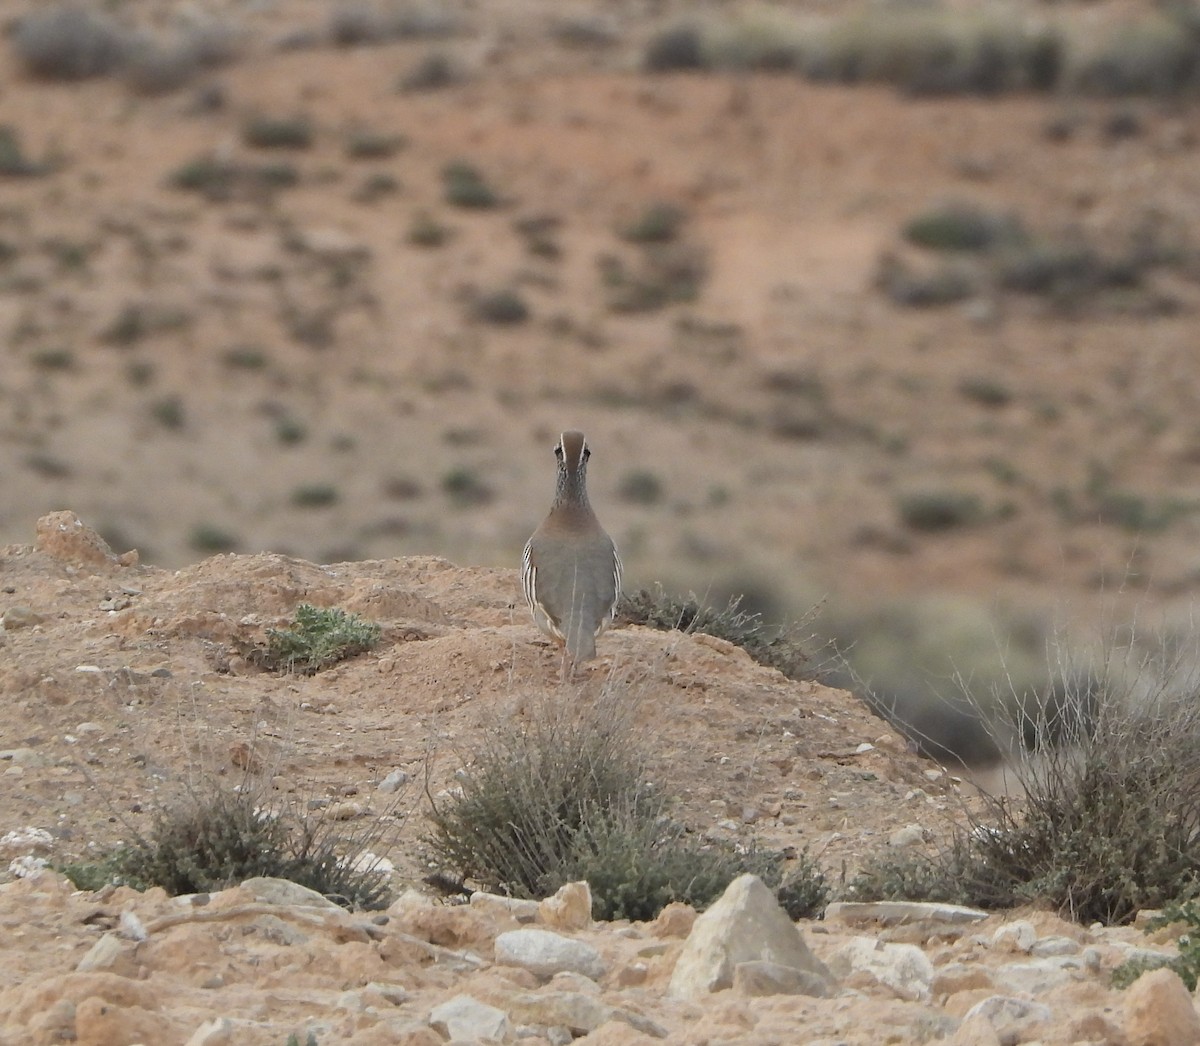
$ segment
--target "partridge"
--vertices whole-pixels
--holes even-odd
[[[522,566],[523,589],[536,625],[545,633],[564,645],[563,673],[566,678],[578,663],[595,657],[597,636],[611,623],[620,591],[622,567],[615,545],[600,524],[589,502],[586,486],[586,469],[590,451],[582,431],[563,431],[555,450],[558,468],[555,498],[549,513],[525,545]]]

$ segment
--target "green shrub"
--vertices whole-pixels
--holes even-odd
[[[303,484],[293,490],[290,500],[293,505],[302,508],[318,508],[327,507],[335,504],[341,499],[336,486],[330,483],[318,482],[314,483]]]
[[[618,496],[626,501],[643,505],[653,504],[661,500],[663,493],[662,481],[652,472],[644,470],[635,470],[624,474],[618,486]]]
[[[168,395],[157,400],[151,404],[151,416],[166,429],[179,430],[183,428],[186,422],[186,413],[184,403],[181,397],[177,395]]]
[[[530,313],[529,307],[517,291],[507,288],[481,294],[472,303],[471,312],[475,319],[491,324],[508,326],[521,324],[528,320]]]
[[[1069,71],[1071,86],[1083,92],[1109,96],[1147,95],[1170,96],[1195,89],[1200,81],[1200,40],[1194,26],[1189,27],[1182,18],[1159,14],[1154,14],[1129,21],[1115,28],[1097,49],[1080,57]]]
[[[696,27],[686,25],[671,28],[656,34],[648,43],[643,56],[643,68],[649,72],[687,71],[703,69],[706,64],[702,35]]]
[[[462,82],[464,77],[449,56],[443,52],[435,51],[427,54],[407,73],[402,77],[398,85],[399,91],[406,92],[432,91],[446,88]]]
[[[905,238],[917,245],[937,250],[990,251],[1001,244],[1021,240],[1024,234],[1016,218],[969,203],[949,203],[931,209],[911,219],[902,231]]]
[[[222,357],[225,364],[231,368],[244,370],[255,371],[264,369],[269,364],[269,356],[266,350],[256,345],[238,345],[227,350]]]
[[[1179,904],[1168,905],[1158,917],[1151,919],[1146,927],[1147,934],[1180,922],[1189,928],[1177,938],[1178,955],[1173,958],[1164,956],[1161,960],[1136,959],[1127,961],[1113,970],[1112,980],[1115,987],[1126,988],[1143,973],[1156,968],[1168,967],[1178,974],[1190,992],[1194,992],[1200,979],[1200,922],[1200,907],[1195,899]]]
[[[273,149],[277,148],[306,149],[313,144],[314,132],[311,120],[304,116],[280,117],[271,117],[259,115],[251,118],[243,125],[241,134],[243,142],[250,147]]]
[[[634,243],[667,243],[673,241],[678,237],[687,216],[683,209],[671,203],[660,202],[649,205],[631,222],[619,231],[624,239]]]
[[[188,541],[190,547],[197,551],[207,554],[225,553],[235,551],[241,542],[236,535],[226,529],[214,524],[198,524],[191,531]]]
[[[402,134],[387,135],[369,131],[355,131],[348,135],[345,145],[345,151],[348,158],[359,160],[378,160],[391,158],[408,144],[408,140]]]
[[[283,878],[314,890],[330,900],[350,909],[381,909],[390,901],[386,876],[367,855],[367,847],[385,828],[381,818],[359,837],[341,836],[339,823],[328,817],[263,806],[270,798],[257,788],[226,789],[214,781],[175,806],[158,811],[149,833],[90,862],[65,865],[63,871],[80,889],[96,889],[108,881],[143,889],[158,885],[174,896],[220,890],[257,876]]]
[[[795,627],[784,627],[774,632],[766,626],[761,615],[740,610],[742,597],[736,596],[730,599],[724,608],[719,609],[703,603],[693,593],[684,598],[669,594],[659,585],[654,590],[644,589],[622,594],[617,604],[616,619],[624,623],[637,624],[666,631],[676,630],[688,633],[702,633],[726,640],[742,648],[757,662],[777,669],[791,679],[807,678],[807,657]]]
[[[494,499],[495,493],[475,471],[465,466],[460,466],[450,470],[443,476],[441,484],[443,490],[454,503],[461,507],[476,506],[488,503]]]
[[[15,129],[6,125],[0,125],[0,177],[34,177],[49,173],[53,169],[51,164],[44,162],[36,162],[26,157],[20,145],[18,135]]]
[[[738,875],[752,870],[772,884],[779,882],[779,854],[738,854],[730,847],[702,844],[665,816],[665,801],[645,783],[644,753],[624,697],[611,690],[593,702],[580,705],[558,704],[539,709],[522,724],[512,720],[488,732],[484,749],[460,776],[461,793],[433,805],[431,846],[446,867],[491,889],[522,897],[544,897],[573,880],[587,879],[593,894],[593,916],[602,919],[648,919],[674,900],[705,907]],[[802,892],[815,895],[816,885]]]
[[[978,376],[965,378],[958,383],[958,391],[967,398],[981,405],[994,408],[1003,407],[1010,403],[1013,397],[1011,389],[1005,384],[994,378]]]
[[[11,39],[16,56],[30,75],[48,80],[78,80],[111,74],[125,61],[133,38],[113,19],[76,5],[58,4],[21,18]]]
[[[447,165],[442,171],[443,194],[446,201],[455,206],[471,209],[487,209],[499,206],[501,201],[499,196],[476,167],[464,161],[457,161]]]
[[[440,247],[449,239],[453,232],[451,228],[440,222],[427,212],[422,211],[415,214],[409,227],[406,238],[409,243],[415,246],[426,247]]]
[[[911,529],[928,532],[943,531],[973,524],[982,520],[984,514],[981,502],[975,494],[950,490],[924,490],[900,495],[897,499],[897,507],[902,522]]]
[[[320,608],[302,602],[296,607],[292,628],[268,630],[266,648],[254,654],[254,661],[268,670],[313,674],[321,669],[374,648],[381,636],[381,627],[337,608]]]

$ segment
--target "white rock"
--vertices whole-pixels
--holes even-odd
[[[495,961],[500,964],[522,967],[540,976],[549,977],[563,971],[571,971],[595,979],[604,973],[604,965],[598,952],[591,945],[544,930],[523,928],[498,934],[495,943]]]
[[[888,838],[888,845],[893,848],[904,849],[920,845],[926,840],[926,830],[919,824],[910,824],[893,832]]]
[[[222,1017],[217,1019],[210,1020],[199,1026],[187,1041],[185,1046],[227,1046],[232,1040],[233,1025],[229,1018]]]
[[[395,793],[404,785],[408,783],[410,777],[408,773],[401,769],[394,769],[387,775],[383,779],[378,786],[378,791],[387,794]]]
[[[575,1036],[585,1035],[612,1018],[614,1014],[613,1008],[590,994],[568,991],[544,991],[546,992],[516,994],[504,1001],[511,1019],[521,1024],[568,1028]]]
[[[1080,944],[1072,938],[1062,935],[1053,935],[1037,940],[1032,947],[1031,952],[1035,957],[1057,957],[1075,955],[1079,954],[1081,950]]]
[[[460,994],[434,1008],[430,1013],[429,1022],[434,1031],[452,1040],[491,1040],[506,1043],[512,1036],[512,1028],[507,1014],[502,1010],[479,1001],[468,995]]]
[[[512,898],[480,891],[476,891],[471,894],[469,902],[471,907],[494,914],[509,916],[521,923],[530,923],[538,920],[540,908],[539,902],[533,900]]]
[[[742,875],[731,883],[720,899],[696,919],[674,969],[668,991],[673,998],[698,999],[712,992],[732,987],[735,967],[742,962],[762,960],[804,971],[826,982],[831,980],[829,971],[809,950],[801,934],[768,888],[755,875]]]
[[[836,974],[845,975],[851,972],[866,972],[895,992],[898,997],[910,1001],[926,1001],[930,999],[934,969],[932,963],[920,948],[914,945],[897,943],[881,943],[870,937],[854,937],[840,947],[830,959],[830,967]]]
[[[106,933],[95,941],[92,947],[79,961],[76,967],[76,972],[86,972],[110,969],[122,956],[125,951],[125,946],[114,934]]]
[[[340,907],[315,891],[288,880],[270,877],[255,877],[244,881],[241,886],[261,902],[271,904],[289,906],[314,907],[342,911]]]
[[[1027,962],[1005,964],[992,971],[997,987],[1010,994],[1020,994],[1039,995],[1081,978],[1083,974],[1084,965],[1080,957],[1067,957],[1031,960]]]
[[[988,917],[988,913],[975,908],[947,903],[898,901],[881,901],[877,902],[833,902],[827,905],[824,912],[824,920],[851,923],[876,922],[886,926],[924,921],[931,921],[952,924],[966,924],[981,921]]]
[[[1017,998],[997,995],[986,998],[975,1004],[964,1016],[963,1022],[986,1020],[995,1032],[1002,1046],[1014,1046],[1019,1042],[1027,1041],[1036,1032],[1035,1025],[1049,1021],[1053,1013],[1046,1005]]]
[[[1030,952],[1037,940],[1037,932],[1033,924],[1026,920],[1018,920],[1006,924],[997,929],[992,936],[992,946],[999,949],[1026,953]]]
[[[587,929],[592,925],[592,897],[589,884],[585,881],[566,883],[553,896],[546,898],[539,903],[538,909],[541,920],[548,926],[558,930],[575,931]]]

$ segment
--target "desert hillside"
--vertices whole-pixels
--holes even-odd
[[[1044,637],[1050,624],[1089,627],[1105,614],[1180,621],[1194,589],[1198,470],[1194,328],[1198,188],[1187,25],[1120,4],[1063,5],[972,22],[954,14],[863,20],[844,5],[609,4],[597,10],[526,1],[493,6],[292,3],[120,6],[97,44],[75,23],[34,32],[13,4],[0,74],[5,129],[0,220],[0,397],[1,539],[22,542],[40,514],[69,507],[148,563],[179,568],[217,551],[271,552],[324,562],[420,555],[509,568],[550,497],[553,438],[568,425],[587,430],[594,450],[593,497],[624,554],[631,582],[746,597],[775,621],[825,602],[818,629],[851,644],[876,684],[921,687],[1012,642],[1019,675],[1045,674]]]

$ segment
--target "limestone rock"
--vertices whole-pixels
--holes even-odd
[[[951,1038],[947,1041],[947,1046],[1002,1046],[1002,1042],[996,1031],[984,1015],[980,1014],[975,1014],[963,1020]]]
[[[1049,1008],[1042,1004],[1012,997],[996,995],[982,1000],[972,1007],[963,1018],[963,1024],[984,1021],[991,1027],[1002,1046],[1013,1046],[1032,1037],[1036,1032],[1036,1026],[1051,1019],[1052,1014]]]
[[[187,1041],[185,1046],[227,1046],[232,1041],[233,1025],[229,1018],[223,1017],[207,1021],[198,1027]]]
[[[697,919],[674,969],[668,991],[673,998],[696,999],[733,985],[734,969],[738,963],[762,960],[804,971],[825,982],[830,982],[829,971],[809,950],[801,934],[771,892],[757,876],[746,874],[733,881],[719,900]]]
[[[932,963],[920,948],[912,944],[883,943],[869,937],[855,937],[846,942],[831,958],[830,966],[834,973],[843,976],[853,972],[864,972],[892,990],[900,998],[911,1001],[926,1001],[930,999],[934,970]]]
[[[1191,997],[1179,976],[1172,970],[1160,969],[1142,975],[1125,993],[1124,1006],[1124,1027],[1129,1046],[1193,1046],[1200,1041],[1200,1021]]]
[[[311,907],[343,911],[340,907],[315,891],[285,879],[270,877],[255,877],[244,881],[241,885],[243,889],[249,892],[257,901],[273,905]]]
[[[522,967],[544,978],[563,971],[576,972],[595,980],[604,973],[604,964],[599,954],[591,945],[544,930],[523,928],[498,934],[495,941],[495,961],[500,964]]]
[[[512,1030],[508,1015],[502,1010],[479,1001],[468,995],[458,995],[432,1009],[428,1023],[434,1030],[452,1040],[491,1040],[504,1043],[512,1038]]]
[[[993,947],[1002,950],[1029,953],[1032,949],[1037,940],[1037,932],[1033,924],[1026,920],[1017,920],[999,927],[993,934],[991,941]]]
[[[614,1016],[614,1008],[591,995],[580,992],[560,991],[517,994],[504,1001],[511,1019],[520,1024],[562,1027],[569,1029],[573,1036],[584,1035],[596,1029]]]
[[[848,923],[877,922],[883,925],[892,925],[924,921],[929,921],[953,924],[965,924],[981,921],[987,918],[988,913],[968,906],[934,902],[879,901],[875,902],[833,902],[826,906],[824,917],[825,921],[838,921]]]
[[[539,915],[546,925],[556,930],[577,931],[586,929],[592,925],[592,897],[589,884],[585,881],[566,883],[552,896],[542,900],[538,906]]]
[[[129,946],[125,944],[114,934],[106,933],[96,940],[95,944],[79,961],[76,967],[76,972],[85,972],[105,970],[124,975],[132,975],[134,969]]]
[[[538,919],[540,907],[539,902],[533,900],[512,898],[476,890],[470,897],[470,905],[472,909],[489,912],[495,915],[508,916],[520,923],[532,923]]]
[[[831,994],[829,981],[810,972],[764,960],[753,960],[739,963],[734,968],[732,987],[736,993],[748,996],[764,996],[785,994],[826,997]]]

